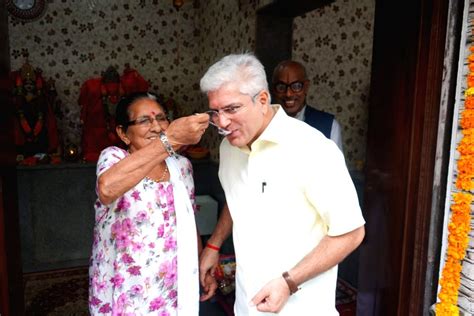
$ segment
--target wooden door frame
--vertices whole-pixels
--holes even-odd
[[[382,294],[382,315],[426,315],[429,302],[435,301],[437,277],[431,256],[439,256],[439,246],[430,237],[431,227],[440,223],[433,213],[443,213],[443,191],[435,181],[435,173],[445,174],[448,162],[446,153],[450,130],[446,129],[439,136],[440,109],[449,0],[405,0],[401,1],[379,0],[376,2],[368,133],[366,187],[365,204],[370,212],[371,201],[376,198],[367,188],[373,187],[378,182],[377,171],[388,176],[390,186],[384,191],[376,193],[385,197],[389,206],[389,247],[393,260],[390,273],[393,273],[392,283]],[[437,160],[437,153],[441,153],[441,161]],[[444,78],[452,81],[455,76],[451,72],[451,78]],[[452,93],[450,99],[445,102],[455,101]],[[430,275],[436,279],[428,283]],[[445,118],[450,111],[441,113]],[[428,261],[431,269],[427,274]],[[432,196],[441,192],[441,197]],[[439,228],[435,233],[440,234]]]

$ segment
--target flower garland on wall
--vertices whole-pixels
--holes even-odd
[[[451,207],[451,218],[448,227],[448,243],[445,263],[439,283],[441,288],[438,294],[439,302],[436,306],[436,315],[459,315],[459,309],[457,305],[461,276],[462,264],[469,242],[470,222],[471,205],[473,201],[474,180],[474,46],[470,48],[471,53],[468,58],[469,73],[467,77],[467,88],[465,92],[464,108],[460,114],[460,126],[462,134],[462,138],[457,147],[459,154],[459,158],[457,161],[457,178],[455,183],[456,191],[453,195],[453,201]]]

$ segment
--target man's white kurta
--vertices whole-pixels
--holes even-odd
[[[233,222],[233,236],[237,263],[235,312],[237,316],[268,315],[256,311],[255,307],[249,307],[250,300],[265,284],[293,267],[318,244],[325,235],[336,236],[352,231],[365,223],[360,209],[356,191],[345,164],[344,157],[334,142],[328,139],[318,131],[305,123],[290,117],[278,106],[272,106],[277,112],[267,128],[253,144],[251,149],[234,147],[224,138],[220,148],[220,160],[219,177],[223,187]],[[337,266],[300,285],[301,290],[291,296],[279,315],[297,316],[310,315],[338,315],[335,306],[335,297],[337,274]]]

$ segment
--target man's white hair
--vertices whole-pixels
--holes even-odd
[[[210,92],[215,91],[227,85],[235,85],[242,94],[246,94],[252,97],[263,90],[269,92],[264,68],[260,61],[251,53],[244,53],[242,54],[232,54],[224,57],[210,67],[209,68],[200,81],[200,87],[202,92],[206,94]]]

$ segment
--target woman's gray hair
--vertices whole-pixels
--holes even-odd
[[[242,94],[246,94],[252,97],[261,91],[264,90],[269,93],[268,85],[264,68],[260,61],[251,53],[245,53],[243,54],[232,54],[224,57],[210,67],[209,68],[200,81],[200,87],[202,92],[206,94],[219,89],[228,84],[236,84],[239,90]]]

